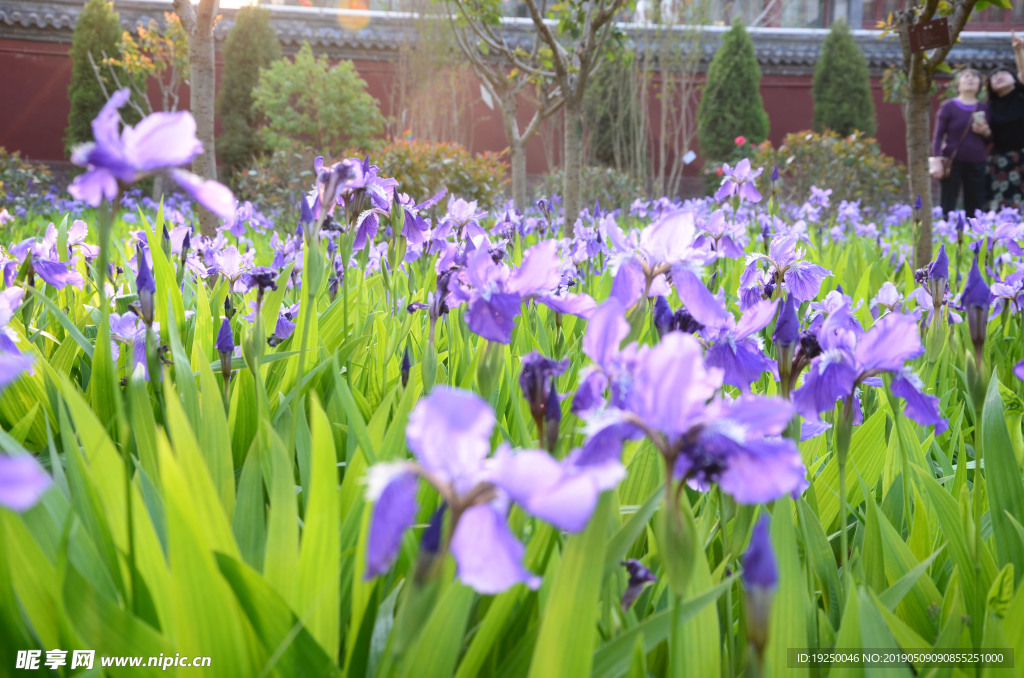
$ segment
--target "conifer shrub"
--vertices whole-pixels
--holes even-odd
[[[706,161],[716,163],[734,153],[735,139],[741,136],[756,144],[766,139],[769,131],[769,122],[759,90],[761,74],[754,50],[754,45],[741,20],[737,18],[731,29],[723,35],[722,43],[709,65],[706,82],[698,110],[698,130],[699,144]]]
[[[832,199],[835,204],[842,200],[859,201],[863,208],[877,209],[908,200],[906,168],[896,163],[893,158],[882,153],[876,140],[858,131],[843,137],[830,130],[820,133],[806,130],[786,135],[780,147],[774,148],[770,142],[765,142],[753,149],[749,157],[753,166],[766,168],[758,180],[758,185],[766,196],[770,188],[768,179],[775,164],[780,168],[780,181],[777,187],[779,199],[783,202],[801,203],[811,195],[811,186],[833,189]]]
[[[819,132],[829,128],[844,137],[858,130],[870,137],[876,132],[875,112],[870,87],[870,76],[866,59],[845,21],[838,21],[832,24],[831,30],[823,44],[821,55],[817,63],[812,88],[813,102],[813,128]]]
[[[253,92],[259,81],[260,69],[267,68],[281,57],[281,49],[274,30],[270,25],[268,10],[253,6],[240,8],[235,18],[235,22],[227,36],[224,48],[224,78],[217,101],[217,114],[221,122],[222,132],[217,141],[217,156],[233,173],[249,163],[262,149],[255,131],[259,125],[258,117],[253,111]]]

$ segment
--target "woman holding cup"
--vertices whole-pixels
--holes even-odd
[[[939,109],[930,168],[931,175],[940,180],[941,195],[940,202],[943,213],[947,215],[956,208],[961,188],[963,192],[964,209],[967,215],[973,217],[976,210],[984,210],[986,206],[988,170],[986,143],[991,134],[989,123],[989,106],[978,98],[982,83],[982,77],[976,69],[966,68],[958,73],[954,82],[957,93],[956,97],[945,102]]]

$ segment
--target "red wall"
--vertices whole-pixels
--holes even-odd
[[[71,45],[9,40],[0,40],[0,145],[10,151],[17,150],[29,158],[48,161],[65,159],[63,139],[69,115],[67,91],[71,75],[71,60],[67,57]]]
[[[63,137],[69,111],[67,92],[71,71],[71,63],[67,56],[69,45],[7,40],[0,40],[0,145],[11,151],[17,150],[30,159],[54,162],[65,160]],[[786,134],[811,128],[812,115],[811,82],[810,77],[764,76],[761,85],[761,92],[770,120],[770,139],[777,146]],[[474,151],[503,151],[506,145],[500,113],[489,109],[480,98],[478,81],[468,71],[465,77],[466,100],[472,101],[473,129],[464,132]],[[905,127],[898,105],[883,103],[880,82],[873,82],[878,126],[877,137],[883,151],[905,163]],[[382,102],[382,113],[390,116],[388,93],[394,78],[394,64],[380,61],[356,61],[356,66],[368,84],[370,92]],[[548,170],[542,139],[535,136],[528,146],[528,173],[541,174]],[[525,126],[531,114],[528,106],[522,106],[520,124]],[[656,112],[658,104],[652,89],[648,105]],[[181,100],[181,109],[188,109],[187,91]],[[553,144],[556,148],[560,143],[560,134],[555,134]],[[549,123],[559,124],[560,117],[556,115]],[[556,149],[556,162],[561,150]]]
[[[812,77],[763,76],[761,83],[761,93],[770,118],[770,139],[775,146],[779,145],[787,134],[812,129],[813,103],[811,93]],[[875,135],[883,152],[895,158],[901,163],[906,163],[906,128],[899,105],[885,102],[880,79],[876,79],[871,83],[876,115],[877,130]]]

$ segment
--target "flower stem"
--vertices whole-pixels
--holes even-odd
[[[852,430],[853,406],[853,396],[851,395],[844,400],[842,413],[836,427],[835,442],[839,479],[839,495],[840,507],[839,514],[840,536],[840,565],[843,578],[847,575],[848,555],[847,513],[846,465]]]

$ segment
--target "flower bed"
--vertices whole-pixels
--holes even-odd
[[[219,186],[176,169],[198,151],[187,112],[119,130],[113,101],[94,127],[102,136],[74,156],[86,168],[49,226],[35,212],[8,216],[0,257],[0,577],[3,661],[26,669],[59,651],[92,650],[102,660],[136,655],[180,668],[207,657],[215,675],[775,675],[809,668],[823,650],[834,667],[864,647],[892,649],[895,665],[961,662],[982,647],[990,657],[1021,647],[1024,490],[1021,214],[1011,212],[937,223],[937,259],[920,271],[907,262],[916,214],[906,205],[867,217],[856,204],[832,205],[827,187],[784,209],[762,198],[748,160],[726,168],[714,199],[635,201],[629,210],[584,212],[570,237],[561,237],[563,216],[545,200],[523,214],[443,194],[409,196],[369,160],[316,161],[312,190],[286,223],[270,221]],[[125,189],[156,171],[175,179],[187,196],[154,208]],[[216,235],[193,232],[192,199],[219,211],[226,219]]]

